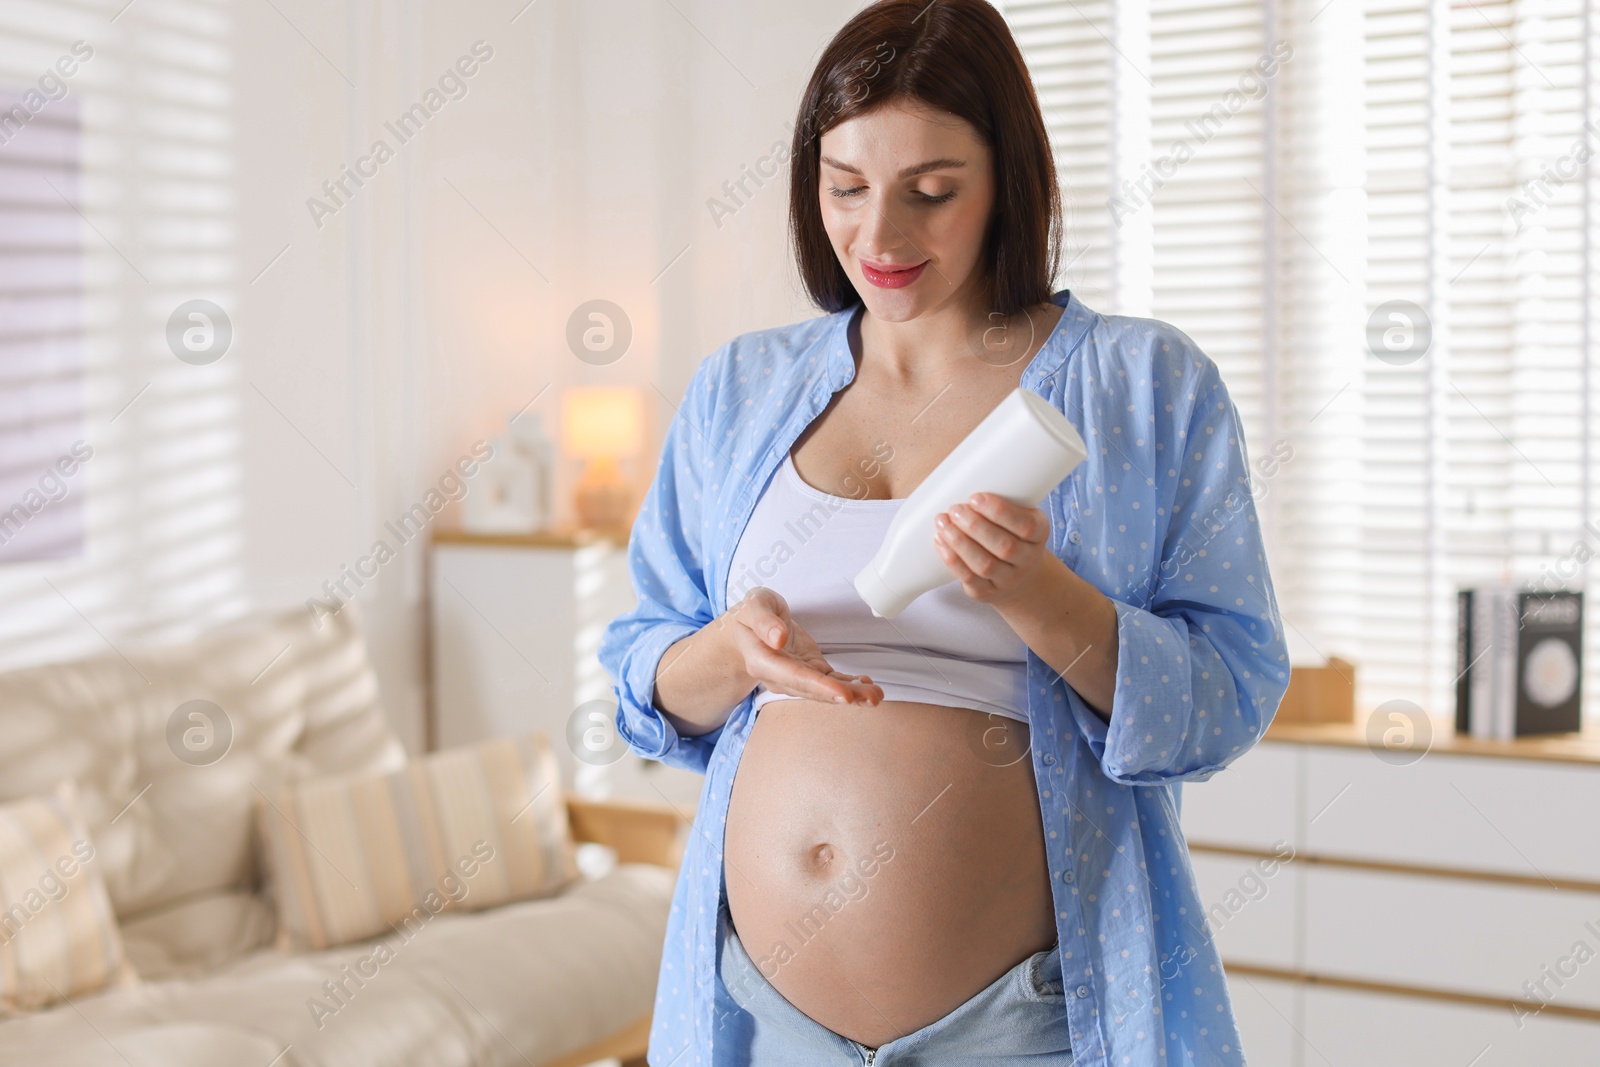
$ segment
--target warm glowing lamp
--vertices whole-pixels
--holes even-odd
[[[563,392],[563,450],[568,456],[584,461],[583,473],[575,493],[576,509],[581,526],[596,529],[616,529],[626,524],[631,517],[633,491],[620,472],[617,460],[637,456],[643,445],[643,407],[641,394],[635,389],[624,387],[578,387]]]

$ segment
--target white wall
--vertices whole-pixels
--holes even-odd
[[[718,228],[705,203],[788,132],[800,90],[822,45],[859,4],[818,4],[802,14],[783,4],[601,2],[535,5],[511,26],[498,5],[475,21],[438,6],[423,12],[420,77],[442,70],[478,36],[497,49],[468,96],[425,132],[418,195],[430,397],[456,440],[497,429],[501,419],[553,381],[534,409],[555,419],[560,385],[623,382],[644,386],[654,399],[657,437],[671,411],[650,384],[677,401],[694,363],[736,332],[810,316],[790,264],[784,227],[786,170]],[[615,301],[628,313],[635,331],[632,346],[621,362],[598,369],[573,358],[563,339],[567,317],[578,304],[597,297]]]
[[[788,134],[799,92],[822,45],[860,4],[633,0],[510,2],[138,0],[79,5],[13,4],[0,11],[0,82],[28,83],[80,38],[97,50],[71,85],[85,113],[86,418],[83,435],[96,450],[76,489],[87,492],[89,535],[85,559],[0,567],[0,668],[174,638],[256,608],[302,604],[357,558],[469,448],[530,400],[554,430],[563,385],[625,382],[646,390],[652,451],[695,364],[734,333],[816,315],[800,294],[785,239],[786,171],[718,228],[705,203]],[[422,740],[423,554],[419,540],[404,546],[354,598],[367,624],[387,706],[410,747]],[[197,296],[217,301],[235,323],[232,349],[209,367],[180,363],[165,346],[164,325],[174,306]],[[579,362],[563,340],[571,309],[593,297],[621,304],[635,328],[628,355],[605,368]],[[481,39],[494,55],[404,146],[384,128]],[[319,228],[305,203],[382,136],[397,153]]]

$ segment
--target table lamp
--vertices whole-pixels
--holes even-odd
[[[643,445],[643,404],[640,392],[630,387],[577,387],[564,390],[562,403],[563,417],[562,439],[565,455],[583,461],[582,475],[575,491],[575,511],[583,528],[615,530],[625,526],[632,517],[633,489],[622,476],[617,460],[637,456]]]

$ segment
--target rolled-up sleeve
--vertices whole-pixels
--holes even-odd
[[[1269,576],[1238,413],[1214,368],[1209,368],[1182,440],[1172,443],[1182,450],[1161,558],[1149,582],[1153,592],[1146,608],[1114,598],[1118,636],[1117,675],[1109,724],[1068,687],[1072,713],[1109,779],[1132,785],[1204,781],[1256,744],[1269,724],[1287,687],[1289,669],[1282,624]]]
[[[704,554],[706,491],[719,478],[707,465],[715,462],[716,451],[705,446],[708,427],[703,413],[710,409],[708,361],[698,368],[666,433],[657,470],[632,527],[628,549],[629,574],[638,599],[635,608],[609,622],[602,634],[597,658],[613,678],[613,692],[619,706],[615,723],[622,739],[637,755],[704,774],[722,728],[700,736],[681,736],[654,704],[656,675],[661,656],[673,643],[696,632],[715,618],[707,588],[708,562]]]

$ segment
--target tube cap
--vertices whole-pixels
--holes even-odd
[[[916,598],[916,594],[907,596],[890,587],[879,575],[870,561],[855,577],[853,583],[858,593],[877,618],[895,618]]]

